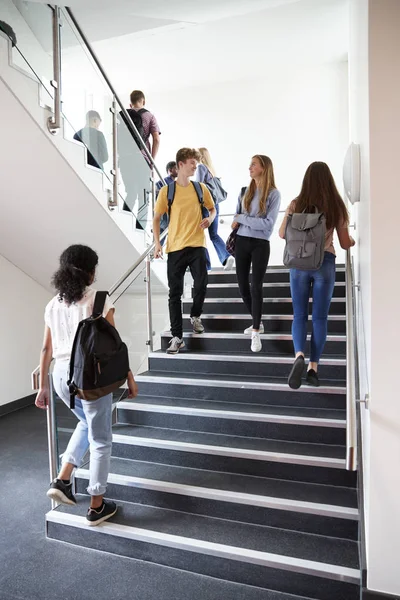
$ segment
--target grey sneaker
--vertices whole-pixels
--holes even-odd
[[[201,321],[201,318],[199,317],[191,317],[190,319],[191,323],[193,326],[193,332],[196,333],[200,334],[204,332],[204,327]]]
[[[175,336],[171,339],[168,347],[166,351],[166,353],[171,354],[177,354],[181,348],[185,346],[184,340]]]

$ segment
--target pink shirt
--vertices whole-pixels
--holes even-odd
[[[149,138],[153,133],[157,133],[161,134],[156,118],[150,111],[148,111],[141,114],[144,132],[144,134],[146,141],[146,145],[149,151],[151,151],[151,148]],[[139,109],[133,109],[136,110],[141,110]]]

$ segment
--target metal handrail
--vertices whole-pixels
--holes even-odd
[[[112,296],[125,282],[132,273],[154,252],[155,246],[154,241],[142,254],[128,270],[121,277],[109,290],[109,296]],[[160,236],[160,241],[164,239],[167,235],[168,231],[166,229]]]
[[[357,425],[356,421],[357,417],[356,406],[357,402],[356,397],[356,375],[355,352],[355,337],[354,314],[354,282],[350,248],[346,253],[346,378],[347,378],[346,391],[346,469],[352,471],[356,470],[357,466]]]
[[[165,184],[164,179],[157,167],[154,160],[145,143],[142,139],[135,125],[129,115],[105,71],[100,61],[87,38],[76,19],[71,9],[66,6],[65,10],[74,25],[85,45],[88,51],[112,93],[121,110],[121,112],[124,117],[125,124],[133,137],[138,139],[148,162],[150,162],[152,167],[159,177],[161,181]]]

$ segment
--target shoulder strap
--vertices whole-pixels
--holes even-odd
[[[108,295],[108,291],[97,291],[95,297],[95,299],[92,314],[92,318],[96,318],[102,315],[104,310],[105,303]]]
[[[136,112],[140,114],[145,114],[143,113],[149,112],[146,108],[142,108],[137,111]]]
[[[72,347],[71,354],[69,369],[69,378],[67,384],[69,388],[70,396],[70,408],[74,410],[75,406],[76,387],[73,382],[74,368],[74,359],[79,335],[84,323],[83,319],[79,324],[76,332]]]
[[[176,189],[176,182],[174,181],[168,184],[167,192],[168,210],[168,217],[169,219],[170,215],[172,204],[174,200]]]
[[[194,187],[200,203],[202,206],[204,202],[203,197],[203,191],[202,187],[200,183],[196,181],[192,181],[192,183]]]

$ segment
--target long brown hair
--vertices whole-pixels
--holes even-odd
[[[327,229],[335,228],[341,225],[348,226],[349,218],[348,212],[343,200],[338,191],[332,174],[327,164],[323,162],[312,162],[307,169],[304,177],[301,191],[299,195],[295,200],[296,212],[311,212],[314,206],[325,215]]]
[[[276,188],[274,177],[273,165],[271,159],[264,155],[254,155],[251,160],[256,159],[260,162],[263,169],[263,172],[261,178],[261,183],[259,189],[259,215],[266,215],[266,205],[268,196],[271,190]],[[250,184],[247,189],[243,201],[243,205],[245,212],[249,212],[250,206],[255,194],[257,187],[256,181],[252,179]]]

